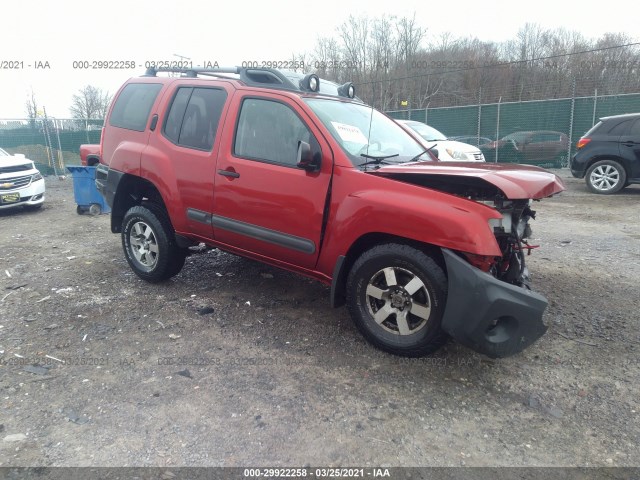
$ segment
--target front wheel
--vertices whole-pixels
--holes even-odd
[[[129,209],[124,217],[121,236],[125,256],[131,268],[140,278],[153,283],[164,281],[179,273],[185,261],[185,251],[175,244],[174,233],[169,220],[162,209],[153,205],[145,206],[135,206]]]
[[[601,160],[590,166],[586,173],[585,178],[586,184],[591,192],[601,194],[610,194],[618,192],[625,187],[627,179],[626,172],[621,164],[613,160]]]
[[[347,304],[351,315],[362,334],[373,344],[383,350],[398,355],[410,357],[420,357],[434,352],[447,342],[448,336],[441,328],[447,292],[447,280],[441,267],[429,256],[420,250],[408,245],[390,243],[373,247],[356,260],[350,272],[347,282]]]

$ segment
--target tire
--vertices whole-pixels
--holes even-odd
[[[184,264],[186,255],[185,251],[176,245],[173,228],[164,210],[156,205],[148,204],[143,206],[135,206],[129,209],[123,218],[121,238],[124,252],[128,263],[136,275],[142,279],[152,283],[165,281],[179,273]]]
[[[94,203],[95,204],[91,204],[89,208],[89,213],[92,215],[96,216],[101,214],[102,212],[102,208],[100,204]]]
[[[347,280],[347,304],[350,314],[359,330],[370,343],[387,352],[406,357],[420,357],[433,353],[448,341],[448,336],[441,328],[447,292],[447,280],[441,267],[429,256],[416,248],[406,245],[390,243],[374,247],[364,253],[355,261]]]
[[[83,215],[85,212],[85,210],[83,206],[77,205],[76,212],[79,215]]]
[[[626,172],[621,164],[613,160],[601,160],[591,165],[586,172],[585,179],[587,186],[591,192],[599,194],[612,194],[617,192],[626,186],[627,177]]]

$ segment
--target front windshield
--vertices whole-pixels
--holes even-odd
[[[358,166],[374,159],[379,159],[385,163],[401,163],[409,161],[420,155],[425,149],[397,124],[387,116],[366,105],[327,99],[309,98],[305,100],[352,161],[354,165]],[[429,155],[425,153],[420,159],[429,159]]]
[[[417,132],[421,137],[430,142],[435,141],[443,141],[447,139],[445,135],[436,129],[425,124],[418,122],[409,122],[404,123],[413,130]]]

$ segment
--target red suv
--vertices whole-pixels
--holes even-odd
[[[357,100],[353,84],[337,85],[317,77],[278,70],[239,68],[225,69],[189,69],[179,77],[158,77],[156,69],[126,82],[111,105],[104,126],[96,183],[112,208],[111,230],[120,234],[126,259],[137,276],[152,282],[163,281],[179,273],[192,246],[200,243],[290,270],[331,285],[331,304],[336,307],[346,303],[358,328],[374,345],[398,355],[419,356],[433,352],[450,337],[492,358],[515,354],[534,342],[547,330],[542,319],[547,300],[530,290],[526,265],[528,221],[536,216],[530,202],[563,191],[563,183],[555,175],[535,167],[458,163],[434,164],[425,149],[390,118]]]

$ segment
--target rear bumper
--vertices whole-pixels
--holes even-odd
[[[99,164],[96,166],[95,179],[96,188],[105,199],[106,203],[112,208],[114,207],[114,200],[118,184],[123,175],[121,172],[115,171],[104,165]]]
[[[584,164],[577,159],[579,152],[572,156],[570,161],[570,165],[569,165],[571,173],[574,178],[583,178],[585,174]]]
[[[458,342],[478,352],[493,358],[507,357],[519,353],[540,338],[548,330],[542,320],[543,313],[547,305],[546,299],[539,294],[501,281],[486,273],[472,266],[449,250],[443,249],[448,275],[448,295],[442,328]]]

